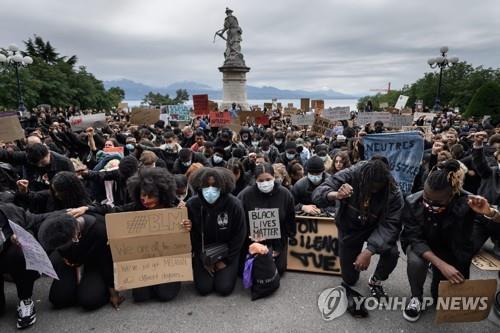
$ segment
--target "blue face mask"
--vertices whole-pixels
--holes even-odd
[[[308,178],[313,184],[318,185],[322,180],[322,176],[323,174],[318,175],[314,175],[308,174]]]
[[[220,189],[216,187],[210,186],[202,189],[202,194],[205,200],[210,204],[212,204],[217,201],[220,196]]]
[[[290,153],[286,153],[286,156],[288,160],[291,160],[295,158],[295,154]]]
[[[126,149],[129,151],[134,151],[135,147],[133,144],[126,144]]]

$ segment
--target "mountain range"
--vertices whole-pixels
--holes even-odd
[[[210,99],[218,100],[222,99],[222,89],[218,88],[214,88],[204,84],[188,81],[176,82],[164,87],[155,87],[125,79],[106,81],[103,82],[106,89],[113,87],[121,87],[125,92],[126,95],[125,100],[142,100],[147,93],[151,91],[163,94],[168,94],[173,97],[176,95],[175,91],[179,89],[186,89],[191,96],[194,94],[208,94]],[[301,98],[322,99],[353,99],[359,97],[341,93],[333,90],[308,91],[304,90],[292,90],[280,89],[275,87],[269,86],[258,87],[247,85],[247,95],[248,99],[270,99],[274,98],[283,99],[297,99]]]

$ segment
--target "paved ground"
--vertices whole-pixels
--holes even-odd
[[[288,272],[282,279],[281,287],[272,297],[252,302],[247,291],[243,289],[240,280],[234,292],[230,297],[223,298],[214,295],[203,297],[197,295],[192,284],[184,284],[178,298],[171,302],[165,304],[154,302],[137,305],[132,302],[130,293],[125,293],[127,300],[118,312],[108,306],[93,312],[85,312],[77,308],[56,311],[51,309],[47,296],[50,283],[48,277],[37,281],[34,297],[37,301],[38,321],[31,331],[56,333],[63,332],[235,332],[243,331],[248,332],[390,332],[500,332],[500,321],[491,313],[490,319],[477,323],[434,325],[434,310],[427,311],[418,322],[413,324],[405,321],[399,311],[373,311],[367,319],[354,319],[348,314],[329,322],[323,321],[317,307],[317,298],[323,289],[340,285],[340,278],[322,275]],[[391,295],[408,296],[409,286],[406,277],[406,260],[402,257],[387,286],[387,290]],[[15,287],[11,284],[6,282],[7,312],[0,320],[0,333],[15,332]],[[473,278],[496,278],[496,272],[482,272],[473,267]],[[366,284],[369,273],[364,273],[357,288],[366,295],[368,291]]]

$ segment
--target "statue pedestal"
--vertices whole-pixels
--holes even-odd
[[[246,84],[246,73],[250,71],[250,67],[232,66],[226,66],[219,67],[219,71],[223,73],[223,100],[220,106],[219,105],[219,110],[230,109],[233,103],[240,105],[242,111],[250,111],[250,109],[247,101]]]

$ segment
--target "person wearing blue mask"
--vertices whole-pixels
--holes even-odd
[[[315,188],[319,186],[326,178],[326,176],[324,164],[321,158],[317,156],[313,156],[308,161],[306,167],[307,175],[301,179],[293,186],[292,191],[295,201],[295,211],[300,214],[315,215],[319,215],[321,211],[312,201],[312,194]]]
[[[275,161],[275,163],[283,163],[287,168],[289,164],[294,160],[296,160],[302,163],[298,152],[297,145],[296,143],[292,141],[288,141],[285,145],[285,151],[278,156]]]
[[[224,296],[229,295],[233,291],[238,273],[240,252],[247,234],[244,212],[240,201],[231,194],[235,185],[234,176],[228,169],[216,167],[212,168],[205,167],[197,170],[190,176],[190,183],[196,195],[189,199],[186,203],[189,218],[192,222],[191,240],[193,252],[193,274],[195,287],[199,294],[206,295],[215,292]],[[215,248],[224,249],[218,256],[210,257],[206,254]]]
[[[278,209],[278,218],[281,238],[276,239],[257,239],[252,240],[247,236],[246,242],[241,254],[240,258],[244,258],[249,251],[249,247],[254,243],[260,243],[266,246],[272,254],[276,264],[279,274],[283,274],[286,269],[287,263],[287,248],[289,236],[295,232],[295,208],[293,196],[287,189],[276,182],[275,180],[273,167],[268,163],[256,165],[254,173],[256,184],[245,188],[238,196],[242,203],[247,221],[247,228],[250,224],[249,217],[249,212],[264,209]]]

